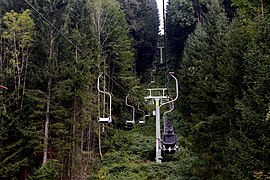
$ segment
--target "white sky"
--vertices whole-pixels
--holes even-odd
[[[163,23],[163,0],[156,0],[158,7],[159,11],[160,25],[159,29],[160,29],[161,34],[164,34],[164,30],[163,26],[164,28]],[[164,0],[165,2],[165,9],[168,2],[168,0]]]

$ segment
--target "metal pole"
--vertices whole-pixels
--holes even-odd
[[[159,47],[160,49],[160,64],[163,64],[164,63],[163,58],[163,47]]]
[[[162,160],[160,145],[161,138],[160,129],[160,110],[159,103],[160,99],[158,97],[156,100],[155,98],[156,104],[156,163],[162,164],[161,163],[161,158]]]

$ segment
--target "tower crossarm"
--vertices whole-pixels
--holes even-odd
[[[164,99],[169,98],[166,94],[167,88],[154,88],[152,89],[146,89],[149,91],[149,95],[145,97],[146,100],[151,99]]]

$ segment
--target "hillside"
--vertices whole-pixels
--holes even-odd
[[[159,32],[159,17],[156,0],[0,0],[0,180],[35,180],[140,179],[240,179],[269,179],[270,167],[270,42],[270,0],[257,1],[251,0],[169,0],[164,20],[164,35]],[[148,114],[155,110],[155,114],[145,124],[137,122],[143,113]],[[175,154],[163,154],[177,149],[179,144],[179,148]],[[161,124],[156,122],[160,114]],[[161,108],[159,103],[165,103]],[[163,159],[159,159],[161,152]]]

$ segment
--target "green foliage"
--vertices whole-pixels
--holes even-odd
[[[13,42],[7,38],[13,38],[12,32],[25,31],[24,24],[30,27],[36,25],[37,32],[35,38],[31,36],[35,33],[29,33],[24,36],[18,36],[18,40],[22,41],[22,45],[17,47],[22,49],[33,44],[33,51],[27,55],[29,62],[27,77],[24,84],[23,103],[18,111],[12,101],[12,96],[17,93],[12,91],[6,99],[1,99],[5,104],[1,108],[1,125],[10,125],[2,128],[1,141],[6,147],[1,149],[0,159],[5,161],[0,165],[1,177],[19,177],[26,170],[37,168],[41,165],[43,153],[47,151],[49,157],[57,160],[62,167],[61,169],[57,168],[53,171],[54,166],[44,164],[33,177],[38,178],[48,178],[54,179],[58,177],[69,178],[88,174],[86,167],[89,163],[89,157],[83,155],[82,141],[87,140],[88,147],[94,155],[97,146],[96,135],[96,120],[98,113],[96,82],[97,75],[103,71],[107,73],[122,84],[129,84],[125,87],[129,89],[138,82],[132,72],[134,52],[131,47],[131,42],[128,36],[129,31],[124,14],[120,9],[118,2],[110,0],[90,1],[41,1],[31,0],[32,5],[46,17],[56,27],[65,34],[90,57],[85,57],[62,37],[49,25],[35,13],[33,13],[34,20],[25,18],[31,15],[28,9],[18,25],[11,27],[10,19],[14,19],[19,14],[11,13],[12,17],[4,19],[3,23],[5,30],[2,37],[8,42]],[[106,84],[108,89],[114,93],[117,98],[121,99],[125,96],[120,92],[118,87],[109,80]],[[2,71],[8,71],[10,66],[3,67],[2,59],[6,60],[6,52],[1,48],[1,78]],[[44,127],[44,119],[49,123],[48,132]],[[14,63],[14,67],[21,63]],[[15,165],[14,160],[20,162]],[[15,46],[6,46],[11,49]],[[9,163],[15,167],[7,166]],[[118,102],[123,104],[123,99]],[[43,142],[48,140],[48,145]],[[47,133],[49,139],[45,138]],[[22,143],[25,142],[25,148]],[[3,168],[7,167],[8,171]],[[53,177],[55,173],[57,177]]]
[[[191,141],[192,150],[206,163],[196,167],[196,173],[199,177],[218,178],[221,176],[226,177],[223,168],[225,159],[222,155],[223,149],[226,145],[225,137],[230,133],[231,127],[234,120],[234,110],[229,107],[234,106],[234,101],[236,94],[232,94],[231,88],[228,92],[227,86],[233,86],[223,79],[228,76],[224,74],[225,68],[230,67],[228,60],[223,54],[226,50],[229,38],[227,34],[230,30],[228,25],[228,21],[218,1],[210,1],[208,8],[208,12],[203,22],[198,24],[194,33],[189,37],[183,57],[183,61],[180,79],[181,88],[180,93],[181,109],[183,113],[183,117],[189,128],[192,133],[186,133]]]
[[[23,102],[23,98],[25,91],[25,84],[27,77],[27,72],[30,49],[32,45],[35,31],[34,32],[35,25],[34,21],[30,16],[30,10],[26,10],[21,13],[17,13],[13,11],[5,13],[2,19],[3,24],[4,28],[1,37],[3,41],[3,45],[5,49],[5,57],[3,59],[1,64],[5,64],[5,66],[1,68],[5,79],[8,82],[14,80],[15,97],[17,106],[22,106]]]
[[[239,8],[240,10],[240,15],[246,20],[250,19],[248,18],[253,18],[260,14],[263,15],[268,15],[269,13],[270,7],[269,3],[270,3],[268,0],[261,1],[253,0],[232,0],[233,4]]]
[[[24,13],[19,13],[19,14],[13,11],[9,12],[6,13],[2,20],[7,30],[3,32],[3,38],[7,40],[9,44],[12,44],[14,40],[14,35],[18,34],[18,36],[16,38],[17,41],[19,41],[19,43],[18,47],[22,48],[26,48],[32,44],[33,38],[34,29],[35,25],[32,18],[30,16],[30,10],[26,10],[22,12]]]
[[[159,21],[157,5],[155,0],[144,1],[136,0],[118,0],[121,6],[121,8],[124,12],[126,16],[126,20],[130,30],[129,34],[132,40],[132,46],[135,50],[135,65],[134,70],[140,75],[146,72],[148,68],[150,68],[156,52],[158,37],[159,25]]]
[[[113,93],[113,128],[105,126],[106,132],[101,134],[100,151],[103,155],[103,159],[98,158],[98,126],[95,121],[101,109],[107,109],[107,103],[99,107],[98,100],[103,100],[96,90],[96,76],[102,72],[106,72],[133,95],[129,100],[132,105],[143,98],[145,85],[140,85],[134,73],[135,66],[138,74],[145,73],[155,57],[158,35],[158,13],[155,0],[146,1],[136,0],[61,0],[49,1],[29,0],[33,5],[85,53],[85,57],[35,13],[25,9],[25,2],[1,0],[0,5],[1,24],[0,29],[0,83],[9,87],[7,91],[0,90],[0,179],[20,179],[29,172],[28,179],[74,179],[159,179],[269,179],[270,126],[269,72],[269,43],[270,39],[269,1],[236,0],[232,2],[240,9],[240,18],[227,20],[228,15],[231,18],[229,1],[225,0],[226,11],[218,0],[202,1],[171,0],[168,5],[167,16],[168,57],[172,67],[180,73],[180,98],[172,115],[181,150],[172,155],[163,154],[164,159],[161,165],[153,163],[155,156],[155,123],[153,118],[143,126],[138,126],[132,131],[120,130],[125,120],[132,116],[124,104],[125,93],[110,79],[102,79],[105,90]],[[42,164],[45,137],[44,128],[46,117],[49,123],[47,153],[53,159]],[[156,70],[159,75],[163,70]]]
[[[245,177],[252,177],[255,172],[263,171],[267,172],[269,168],[269,162],[263,157],[269,157],[268,151],[264,150],[269,148],[270,143],[268,114],[269,104],[269,100],[268,96],[269,92],[267,88],[269,81],[269,72],[268,68],[269,60],[268,54],[269,48],[268,42],[269,36],[268,25],[269,27],[269,21],[267,18],[257,17],[255,22],[250,25],[242,27],[244,32],[245,32],[248,40],[247,46],[247,50],[243,52],[243,65],[244,69],[243,74],[243,98],[238,100],[237,101],[236,108],[240,113],[241,115],[238,120],[238,129],[234,132],[237,139],[229,139],[229,147],[233,149],[235,153],[228,152],[228,159],[234,158],[235,159],[230,165],[235,174],[239,175],[239,179]]]
[[[224,178],[242,179],[251,178],[255,172],[268,171],[269,165],[263,157],[268,157],[268,151],[264,150],[268,148],[269,142],[269,133],[266,127],[269,127],[267,119],[268,105],[268,92],[266,88],[268,80],[268,58],[267,53],[269,48],[265,42],[268,38],[268,22],[267,18],[259,17],[247,24],[237,20],[233,21],[229,26],[221,11],[218,14],[216,3],[212,2],[208,13],[205,20],[198,26],[193,35],[190,36],[185,50],[181,72],[181,107],[185,121],[184,125],[188,125],[189,129],[186,133],[191,143],[192,150],[204,161],[204,165],[196,166],[196,174],[200,177],[206,177],[215,179]]]
[[[27,77],[28,58],[30,53],[30,49],[33,43],[35,31],[34,32],[35,25],[32,18],[30,16],[30,10],[26,10],[21,13],[18,13],[14,11],[8,12],[2,17],[1,36],[1,62],[1,84],[3,82],[9,86],[8,92],[1,94],[1,109],[0,120],[1,124],[0,145],[1,143],[0,152],[0,170],[1,178],[6,179],[16,179],[22,170],[34,162],[32,159],[34,158],[34,149],[37,145],[38,141],[37,139],[39,132],[36,131],[39,124],[28,116],[26,109],[30,107],[23,106],[23,103],[28,94],[25,85]]]
[[[195,17],[195,13],[194,9],[192,5],[192,2],[180,0],[174,0],[173,2],[172,0],[168,7],[168,11],[171,14],[167,15],[171,18],[171,22],[172,24],[184,27],[186,26],[190,26],[195,23],[196,19]]]
[[[35,173],[35,174],[29,177],[30,180],[49,180],[58,179],[60,178],[60,174],[61,164],[56,160],[51,160],[49,161],[48,161],[39,168]]]
[[[150,119],[145,126],[137,126],[135,130],[129,131],[117,130],[107,143],[109,151],[105,153],[103,159],[96,161],[101,161],[101,168],[96,174],[89,177],[89,179],[158,179],[196,179],[192,172],[193,170],[193,166],[197,161],[197,159],[193,157],[189,151],[183,147],[179,147],[182,149],[174,155],[163,155],[165,161],[160,165],[153,162],[155,157],[155,141],[154,143],[155,136],[154,119]],[[166,160],[171,161],[166,163]]]
[[[178,71],[179,65],[179,60],[182,54],[186,40],[188,36],[194,29],[194,27],[197,21],[196,16],[195,10],[193,6],[193,2],[189,1],[177,0],[171,0],[167,7],[166,28],[167,37],[168,49],[168,60],[171,61],[170,66],[173,71]]]

